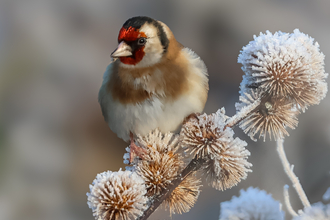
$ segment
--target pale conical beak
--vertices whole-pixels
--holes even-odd
[[[113,53],[112,51],[111,57],[113,58],[124,57],[131,56],[132,54],[132,48],[123,41],[122,41],[114,51]]]

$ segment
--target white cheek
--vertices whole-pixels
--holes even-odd
[[[155,41],[157,40],[152,40],[147,43],[144,49],[145,54],[142,60],[138,63],[134,65],[120,63],[121,66],[127,68],[139,68],[152,66],[160,62],[163,53],[163,49],[160,42]]]
[[[154,65],[160,61],[162,57],[163,52],[163,48],[160,41],[158,37],[154,37],[148,39],[144,49],[145,54],[143,58],[140,62],[135,65],[137,67],[146,67]]]
[[[137,64],[136,63],[136,67],[146,67],[154,65],[159,62],[162,56],[162,54],[152,53],[146,53],[142,60]]]

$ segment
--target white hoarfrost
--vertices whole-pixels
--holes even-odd
[[[282,206],[279,202],[273,199],[271,195],[266,193],[264,190],[260,190],[257,188],[250,187],[246,190],[240,190],[240,197],[233,196],[230,201],[222,202],[220,205],[221,210],[220,211],[220,216],[219,220],[243,220],[241,219],[248,220],[284,220],[284,212],[281,210]]]
[[[303,112],[309,105],[318,104],[324,98],[327,92],[327,84],[325,81],[328,75],[324,70],[324,54],[320,52],[318,43],[312,38],[296,29],[291,33],[276,32],[273,34],[267,30],[265,34],[262,33],[258,36],[254,36],[254,40],[243,48],[238,58],[238,63],[242,64],[242,70],[246,73],[244,74],[240,93],[243,97],[245,93],[249,93],[249,89],[259,89],[271,95],[280,96],[285,96],[293,101]]]
[[[320,202],[318,202],[309,207],[305,208],[304,211],[300,211],[298,216],[292,219],[295,220],[330,220],[330,204],[325,205]]]
[[[189,154],[197,155],[200,157],[209,157],[213,158],[218,156],[221,152],[224,143],[230,142],[234,135],[234,131],[229,127],[224,129],[226,124],[225,122],[228,117],[225,114],[225,109],[223,108],[214,113],[208,115],[205,113],[197,116],[191,119],[183,125],[180,135],[182,141],[182,145]]]
[[[175,134],[170,132],[167,132],[163,134],[159,129],[154,129],[156,130],[150,131],[147,135],[143,137],[139,134],[137,140],[137,145],[141,147],[148,148],[152,148],[159,151],[159,152],[166,151],[172,151],[176,152],[178,148],[179,138],[178,140],[178,135]]]
[[[323,200],[328,201],[330,200],[330,187],[329,187],[323,196]]]
[[[238,138],[234,138],[234,132],[231,127],[227,125],[226,121],[228,118],[225,114],[225,109],[223,108],[209,115],[205,114],[197,115],[189,120],[184,124],[180,134],[183,146],[186,153],[205,159],[205,165],[202,167],[203,171],[203,175],[205,175],[208,183],[213,187],[219,190],[224,190],[232,187],[238,184],[243,179],[247,178],[247,172],[253,171],[249,168],[253,165],[247,161],[250,152],[246,149],[247,143]]]
[[[242,63],[242,69],[245,74],[240,85],[240,101],[236,106],[238,116],[232,119],[233,123],[238,121],[241,127],[251,138],[255,140],[255,135],[259,132],[259,137],[265,140],[267,135],[271,139],[283,138],[289,135],[286,128],[294,129],[298,123],[297,117],[299,113],[304,112],[309,106],[317,104],[324,98],[327,92],[327,84],[325,80],[328,76],[324,69],[324,55],[319,49],[319,44],[312,38],[296,29],[293,33],[276,32],[273,34],[268,31],[257,36],[244,47],[238,57],[238,63]],[[259,107],[253,108],[258,102],[260,102]]]
[[[134,172],[128,171],[120,171],[116,172],[108,171],[98,174],[92,184],[89,187],[91,192],[87,193],[88,200],[87,204],[92,210],[96,220],[115,220],[120,219],[124,220],[135,219],[142,214],[147,207],[146,203],[148,200],[145,195],[147,191],[146,190],[143,179]]]

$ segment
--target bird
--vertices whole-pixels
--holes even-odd
[[[151,130],[158,129],[163,133],[170,132],[175,132],[182,124],[186,118],[203,111],[207,98],[209,89],[207,68],[205,64],[197,54],[177,41],[169,27],[162,22],[146,16],[136,16],[128,19],[119,31],[117,48],[111,54],[112,61],[107,67],[103,77],[103,81],[99,93],[98,98],[104,118],[111,130],[126,142],[130,142],[130,163],[137,156],[142,157],[146,152],[135,144],[134,139],[137,135],[146,136]]]

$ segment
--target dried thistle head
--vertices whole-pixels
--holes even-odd
[[[148,155],[142,160],[138,161],[135,165],[135,169],[144,180],[146,185],[147,195],[150,197],[160,194],[161,191],[170,186],[172,181],[179,175],[183,168],[184,164],[184,158],[179,150],[180,148],[178,135],[174,135],[173,133],[167,133],[163,134],[157,129],[151,132],[145,137],[138,136],[137,142],[138,146],[148,150]],[[194,175],[190,175],[180,183],[180,185],[174,189],[169,198],[166,199],[163,203],[167,209],[168,207],[171,213],[179,213],[188,212],[197,200],[199,194],[200,182]]]
[[[137,146],[139,146],[148,150],[151,149],[152,151],[156,151],[160,153],[161,154],[174,154],[178,151],[179,147],[179,140],[178,136],[173,133],[169,132],[163,134],[157,129],[156,129],[152,131],[147,135],[143,137],[139,135],[138,134],[137,142]]]
[[[247,176],[247,172],[251,171],[249,168],[253,165],[246,161],[250,153],[245,147],[248,144],[238,138],[234,139],[233,137],[234,133],[231,128],[225,126],[226,117],[224,108],[215,113],[208,115],[204,114],[191,119],[184,124],[180,133],[182,144],[185,148],[185,151],[193,155],[198,158],[204,158],[206,162],[203,167],[203,175],[205,175],[213,187],[219,190],[230,188],[235,185]]]
[[[96,220],[117,220],[119,219],[124,220],[135,219],[142,214],[147,207],[146,202],[147,204],[146,190],[143,179],[133,172],[127,171],[122,171],[114,172],[109,171],[98,174],[90,187],[90,193],[87,193],[89,206],[92,210]]]
[[[208,159],[203,169],[203,174],[212,187],[218,190],[224,190],[232,187],[236,185],[243,179],[247,178],[247,172],[251,172],[253,171],[249,168],[253,165],[246,160],[251,153],[244,147],[248,144],[238,138],[230,138],[227,142],[223,144],[220,154],[216,157]]]
[[[259,133],[259,138],[263,137],[264,142],[268,135],[270,139],[274,138],[275,140],[279,138],[283,138],[285,136],[290,136],[286,129],[288,127],[294,129],[298,125],[298,121],[297,117],[299,112],[292,102],[288,101],[285,97],[267,95],[264,93],[258,92],[254,92],[251,88],[250,93],[245,93],[244,96],[240,96],[240,101],[242,102],[236,104],[237,111],[239,111],[245,106],[251,104],[261,96],[263,96],[262,100],[259,106],[249,115],[245,119],[240,122],[240,126],[246,134],[247,134],[253,139],[256,134]]]
[[[282,209],[282,204],[277,201],[273,199],[271,195],[266,193],[264,190],[260,190],[257,188],[250,187],[246,190],[240,190],[240,197],[233,196],[230,201],[222,202],[220,205],[220,216],[219,220],[237,219],[252,220],[271,220],[269,219],[284,220],[284,212],[280,209]]]
[[[183,163],[182,160],[178,160],[178,157],[171,157],[166,154],[160,154],[157,152],[152,152],[149,156],[150,160],[143,160],[139,162],[136,166],[136,170],[139,174],[144,180],[146,185],[147,193],[148,196],[152,196],[157,195],[170,184],[175,178],[178,174],[179,169],[181,168]]]
[[[148,150],[148,155],[142,160],[138,161],[135,165],[135,169],[144,180],[146,185],[147,191],[147,195],[150,196],[158,195],[161,191],[169,185],[174,178],[178,175],[178,171],[183,167],[184,163],[183,156],[178,152],[179,146],[178,137],[172,133],[163,134],[157,130],[151,132],[145,137],[138,136],[137,142],[138,146]]]
[[[201,184],[201,180],[194,175],[196,174],[193,173],[184,179],[180,184],[163,203],[165,207],[169,209],[171,214],[179,213],[180,214],[188,212],[194,205],[198,198],[200,191]]]
[[[299,215],[293,218],[293,220],[317,220],[329,220],[330,218],[330,204],[324,204],[320,202],[318,202],[309,207],[304,208],[304,210],[299,212]]]
[[[227,117],[225,115],[225,110],[221,109],[215,113],[208,115],[204,113],[204,114],[196,116],[196,118],[192,118],[185,123],[182,128],[180,133],[180,137],[182,142],[182,146],[185,148],[185,152],[192,154],[201,158],[206,157],[212,157],[219,154],[223,146],[223,143],[232,137],[234,133],[230,127],[224,130],[225,126],[225,121]]]
[[[241,86],[241,95],[248,93],[250,88],[255,89],[261,89],[271,96],[286,97],[287,101],[295,104],[297,108],[303,111],[310,105],[318,104],[325,96],[327,89],[326,79],[328,74],[324,73],[324,55],[320,52],[318,43],[314,43],[314,39],[302,33],[297,28],[292,34],[277,32],[273,34],[268,31],[264,34],[261,33],[258,37],[254,36],[254,41],[249,42],[249,44],[243,48],[238,58],[238,62],[243,65],[242,69],[245,73]]]
[[[157,129],[155,129],[145,136],[137,135],[137,139],[135,141],[137,146],[147,150],[147,151],[151,153],[153,152],[157,152],[160,154],[167,154],[171,156],[172,157],[173,155],[178,156],[180,155],[178,151],[179,150],[180,150],[179,144],[179,140],[178,135],[175,134],[170,132],[163,134]],[[128,146],[126,149],[127,153],[125,153],[123,157],[124,161],[125,164],[129,164],[129,155],[130,149]],[[139,158],[136,157],[132,163],[130,164],[135,165],[139,162]],[[148,155],[147,154],[145,160],[151,160],[153,159],[148,159]],[[129,169],[133,169],[134,171],[134,167],[126,167]]]

